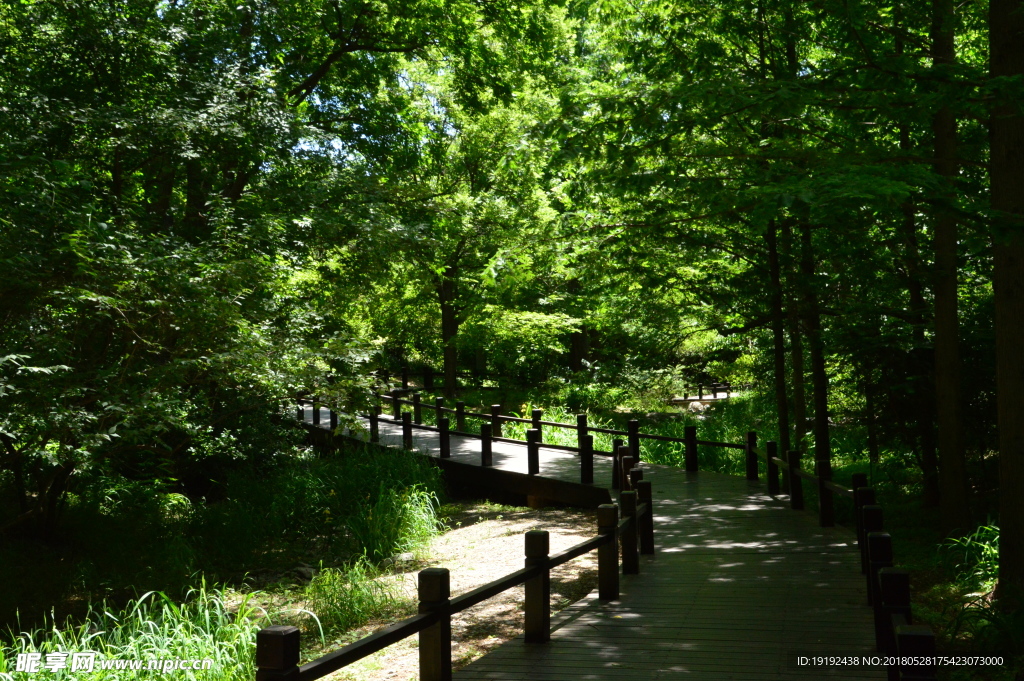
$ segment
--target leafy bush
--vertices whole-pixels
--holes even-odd
[[[144,591],[162,591],[174,597],[187,592],[198,572],[215,582],[236,583],[255,570],[286,571],[300,561],[344,564],[363,554],[374,560],[414,549],[436,530],[437,495],[443,491],[439,471],[417,453],[358,448],[320,459],[301,449],[278,455],[273,465],[240,467],[225,473],[220,500],[191,499],[177,492],[167,492],[160,482],[97,477],[69,498],[65,542],[50,548],[28,537],[0,545],[0,582],[22,584],[25,588],[0,590],[0,615],[11,624],[18,609],[24,618],[36,618],[55,607],[62,617],[77,611],[74,603],[124,602]]]

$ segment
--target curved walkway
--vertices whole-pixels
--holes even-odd
[[[554,619],[550,644],[526,644],[520,636],[454,674],[459,681],[506,680],[540,681],[625,679],[652,680],[691,680],[885,679],[883,667],[814,667],[797,665],[798,656],[875,656],[872,610],[866,605],[866,587],[853,531],[843,528],[819,528],[814,514],[791,511],[785,502],[768,496],[763,485],[739,477],[710,473],[687,473],[677,468],[643,463],[644,479],[652,482],[655,507],[656,555],[641,557],[640,574],[622,576],[620,600],[603,603],[593,594],[564,610]],[[541,475],[572,481],[580,479],[575,454],[541,448]],[[526,473],[525,446],[493,443],[494,467]],[[451,435],[452,459],[478,464],[479,439]],[[415,446],[433,457],[438,455],[437,433],[414,429]],[[380,421],[381,443],[401,444],[400,426]],[[604,457],[595,457],[595,479],[600,484],[610,482],[610,461]]]

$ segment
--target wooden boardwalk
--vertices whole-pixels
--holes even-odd
[[[651,680],[674,679],[687,680],[885,679],[883,667],[801,667],[796,664],[797,655],[875,655],[872,611],[866,604],[866,588],[853,531],[843,528],[819,528],[814,514],[792,511],[784,501],[767,496],[764,484],[715,473],[687,473],[677,468],[644,464],[644,479],[652,481],[655,509],[656,555],[641,557],[640,574],[622,576],[620,600],[603,603],[593,594],[562,611],[554,618],[550,644],[526,644],[520,636],[454,674],[457,681],[508,680],[538,681],[626,679]],[[578,482],[578,459],[574,454],[541,448],[541,475]],[[493,446],[494,467],[526,473],[525,446],[496,442]],[[479,464],[479,439],[451,436],[452,459]],[[414,430],[416,446],[430,456],[438,453],[438,435],[432,431]],[[380,438],[383,443],[401,444],[400,426],[380,422]],[[604,457],[595,457],[595,481],[610,484],[610,461]]]

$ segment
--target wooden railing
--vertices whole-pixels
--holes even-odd
[[[450,433],[481,439],[481,465],[492,465],[491,441],[525,444],[522,440],[501,437],[501,422],[529,423],[533,428],[527,430],[528,471],[532,474],[539,472],[539,453],[544,426],[578,430],[578,446],[543,444],[548,448],[577,452],[580,456],[581,483],[593,484],[593,454],[612,457],[612,489],[629,489],[633,475],[642,480],[642,471],[635,467],[640,461],[640,440],[645,439],[683,443],[685,471],[698,472],[698,445],[743,450],[745,477],[753,482],[759,479],[759,461],[764,463],[769,496],[789,493],[790,508],[804,510],[804,480],[810,482],[817,493],[819,522],[822,527],[835,526],[835,496],[852,502],[858,546],[862,557],[862,571],[867,577],[868,603],[874,607],[876,646],[887,657],[918,658],[934,655],[935,638],[931,628],[911,623],[909,571],[893,568],[892,539],[882,529],[882,512],[864,474],[854,474],[851,489],[833,482],[829,462],[817,462],[820,475],[801,467],[802,453],[793,449],[780,458],[776,441],[770,441],[758,449],[756,432],[748,432],[744,444],[697,439],[697,426],[685,426],[683,438],[641,433],[638,420],[630,420],[626,431],[588,426],[586,413],[577,415],[577,424],[542,421],[543,410],[534,409],[530,419],[500,414],[500,405],[492,405],[490,413],[466,412],[464,403],[457,401],[455,409],[444,407],[440,396],[430,408],[436,410],[438,427],[422,424],[423,403],[417,393],[407,400],[393,394],[380,397],[392,403],[394,419],[381,417],[379,407],[368,414],[371,442],[379,440],[378,422],[382,420],[402,425],[404,447],[412,449],[413,427],[440,432],[440,456],[450,458]],[[894,666],[888,669],[890,681],[930,681],[936,678],[934,665]],[[593,447],[593,432],[625,436],[626,440],[613,440],[612,452],[596,451]],[[465,418],[477,418],[485,421],[479,434],[466,431]],[[451,430],[449,419],[441,414],[455,414],[458,430]],[[314,423],[320,423],[319,408],[314,401]],[[330,417],[332,427],[337,427],[337,418],[332,410]],[[400,410],[403,404],[413,406],[412,413]],[[300,400],[300,420],[304,413]]]
[[[427,568],[418,573],[418,614],[380,630],[369,636],[300,666],[301,631],[293,626],[271,626],[257,632],[256,681],[309,681],[320,678],[415,634],[419,633],[419,657],[420,681],[449,681],[452,677],[451,652],[451,616],[521,584],[525,585],[524,618],[525,639],[527,643],[544,643],[550,639],[550,570],[594,550],[598,551],[598,598],[612,601],[619,597],[619,548],[623,574],[639,574],[641,554],[654,554],[654,522],[651,483],[642,479],[642,470],[631,470],[630,483],[633,489],[620,492],[619,505],[603,504],[597,509],[597,535],[555,555],[549,555],[549,537],[547,531],[535,530],[525,533],[525,567],[457,597],[450,598],[450,574],[446,568]]]
[[[395,391],[388,395],[380,395],[381,400],[391,404],[392,417],[383,416],[379,407],[365,415],[369,422],[370,442],[379,442],[379,421],[402,425],[403,446],[412,448],[413,428],[439,432],[441,459],[450,457],[450,434],[481,439],[481,465],[490,466],[492,462],[491,442],[502,442],[528,445],[528,469],[532,475],[538,473],[539,446],[580,454],[581,483],[593,484],[593,455],[612,457],[612,489],[620,489],[622,475],[631,469],[627,456],[635,463],[641,460],[640,443],[643,439],[683,444],[685,451],[685,469],[690,472],[698,471],[698,446],[745,449],[748,445],[697,439],[695,426],[685,426],[683,438],[640,432],[638,419],[628,421],[626,430],[590,426],[586,414],[578,414],[574,424],[543,420],[543,410],[533,409],[529,419],[501,413],[501,405],[491,405],[490,413],[467,411],[464,402],[456,401],[454,409],[444,406],[444,398],[436,397],[433,405],[425,403],[419,393],[412,394],[410,399],[401,398]],[[544,427],[577,430],[577,446],[543,443]],[[508,422],[523,423],[531,426],[526,432],[526,440],[502,437],[502,424]],[[592,432],[624,437],[613,440],[611,451],[595,450]],[[422,423],[425,409],[434,410],[437,427]],[[479,432],[472,432],[466,425],[469,418],[484,420]],[[314,420],[319,423],[319,412],[314,403]],[[455,416],[455,428],[451,428],[451,419],[444,414]],[[402,410],[402,405],[412,406],[412,412]]]
[[[377,370],[374,374],[377,379],[384,383],[388,383],[391,378],[395,379],[394,383],[401,386],[396,389],[405,392],[410,390],[411,383],[410,378],[414,376],[419,377],[422,388],[427,391],[433,391],[436,385],[435,378],[444,376],[443,372],[436,371],[430,367],[423,367],[411,371],[409,367],[403,367],[396,374],[383,369]],[[683,400],[688,400],[694,396],[699,400],[705,399],[705,395],[709,395],[714,399],[719,399],[719,394],[723,392],[727,399],[736,391],[750,389],[750,384],[734,385],[727,381],[721,382],[698,383],[684,386]],[[486,372],[460,371],[456,375],[461,378],[470,378],[478,380],[507,380],[507,377],[497,376]]]
[[[866,576],[868,605],[873,607],[876,648],[888,661],[887,678],[891,681],[936,681],[936,668],[933,659],[936,653],[935,635],[930,627],[912,623],[910,592],[910,571],[893,567],[893,549],[890,535],[882,530],[882,507],[876,504],[875,490],[867,485],[867,476],[861,472],[852,476],[852,490],[831,481],[831,467],[819,465],[820,475],[801,469],[801,452],[790,451],[785,459],[777,456],[777,443],[770,441],[763,450],[756,447],[756,440],[748,436],[746,451],[747,480],[758,480],[758,459],[766,464],[768,490],[770,495],[777,496],[784,483],[788,489],[791,509],[804,509],[803,480],[811,482],[817,490],[819,506],[819,524],[823,527],[834,525],[834,500],[836,495],[852,501],[857,541],[861,556],[861,571]]]

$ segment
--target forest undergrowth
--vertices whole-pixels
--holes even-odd
[[[49,655],[96,651],[99,659],[212,659],[211,670],[181,670],[182,678],[222,681],[252,678],[255,631],[270,624],[294,624],[313,635],[306,639],[312,643],[402,608],[400,600],[379,579],[383,564],[397,555],[415,555],[441,528],[438,512],[444,491],[438,470],[415,453],[357,448],[325,456],[300,447],[265,470],[239,469],[226,477],[222,499],[207,501],[139,485],[108,491],[104,499],[92,499],[88,488],[71,502],[78,505],[74,527],[67,527],[63,545],[47,548],[27,538],[5,544],[0,565],[0,580],[31,586],[16,594],[8,590],[6,633],[0,636],[0,679],[33,678],[32,673],[15,671],[17,653],[39,653],[43,670]],[[69,657],[62,668],[54,668],[52,678],[123,679],[123,669],[71,673]]]

